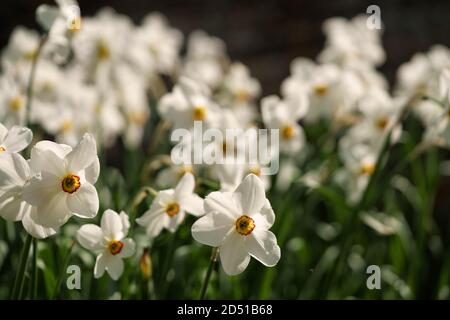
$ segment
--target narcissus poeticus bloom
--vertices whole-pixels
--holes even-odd
[[[113,280],[118,280],[123,273],[124,265],[122,259],[127,258],[133,255],[135,251],[135,242],[130,238],[126,238],[130,225],[128,215],[123,212],[119,214],[112,210],[108,209],[103,214],[100,227],[93,224],[87,224],[82,226],[77,233],[77,240],[83,247],[98,254],[94,270],[94,274],[95,278],[100,278],[106,270]]]
[[[279,260],[281,254],[275,235],[269,230],[275,221],[275,215],[265,194],[263,182],[254,174],[249,174],[238,187],[235,192],[213,192],[206,197],[204,204],[206,215],[195,222],[192,228],[192,234],[195,240],[201,243],[219,248],[221,263],[225,272],[229,275],[237,275],[245,270],[252,256],[266,266],[275,266]]]

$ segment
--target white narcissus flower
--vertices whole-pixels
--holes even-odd
[[[281,254],[275,235],[269,231],[275,220],[275,215],[265,194],[263,182],[256,176],[250,173],[234,192],[214,192],[205,197],[204,206],[206,215],[195,222],[192,228],[192,234],[194,239],[199,242],[214,247],[219,247],[220,260],[225,272],[229,275],[237,275],[245,270],[252,256],[266,266],[275,266],[279,260]]]
[[[42,226],[49,228],[57,228],[62,226],[73,214],[82,218],[91,218],[95,217],[99,208],[99,201],[97,192],[94,186],[98,178],[100,169],[95,140],[91,134],[85,134],[83,138],[74,149],[66,145],[57,144],[49,141],[41,141],[33,147],[31,153],[30,166],[33,172],[38,173],[28,182],[23,191],[23,198],[30,204],[37,207],[36,213],[32,214],[32,219]]]
[[[11,76],[12,75],[8,73],[0,78],[0,105],[2,106],[0,109],[0,118],[5,126],[20,125],[25,125],[26,107],[27,99],[25,91],[25,87],[21,84],[19,80]]]
[[[199,216],[203,214],[203,200],[198,195],[194,193],[195,183],[194,176],[190,173],[186,173],[174,189],[170,189],[159,191],[154,200],[149,210],[144,213],[145,214],[136,220],[138,224],[146,228],[147,234],[153,238],[159,235],[163,228],[167,229],[171,232],[174,232],[184,219],[186,212],[195,216]]]
[[[36,208],[32,206],[23,200],[23,187],[32,176],[32,173],[28,163],[20,154],[13,153],[0,158],[0,216],[9,221],[21,221],[26,231],[34,237],[40,239],[48,237],[56,233],[56,229],[48,228],[38,225],[31,217],[31,213],[35,214]]]
[[[92,251],[97,254],[96,263],[94,269],[94,274],[95,278],[101,278],[106,270],[113,280],[118,280],[123,273],[124,265],[122,259],[130,257],[135,253],[135,242],[130,238],[126,238],[130,225],[128,215],[123,211],[119,214],[112,210],[108,209],[104,213],[101,220],[101,227],[93,224],[87,224],[82,226],[77,233],[77,241],[85,248]]]
[[[81,18],[80,9],[76,0],[55,0],[58,6],[53,6],[44,4],[39,6],[36,11],[36,19],[41,26],[48,34],[47,46],[46,51],[52,55],[60,63],[65,62],[70,52],[70,44],[69,39],[73,34],[81,29]]]
[[[17,153],[25,149],[30,143],[32,139],[33,135],[31,130],[25,127],[14,126],[9,130],[4,126],[0,122],[0,157],[3,155]]]
[[[208,127],[215,127],[220,120],[221,112],[220,108],[210,97],[210,93],[207,87],[196,82],[196,81],[183,77],[178,84],[174,87],[172,92],[166,94],[162,97],[158,106],[158,110],[163,118],[172,123],[175,129],[181,128],[185,129],[189,129],[193,127],[195,121],[200,121]]]
[[[308,109],[306,97],[299,97],[298,100],[282,100],[278,97],[274,95],[267,97],[262,100],[262,115],[264,123],[268,129],[280,129],[280,150],[289,154],[297,153],[304,145],[305,138],[303,130],[297,121],[305,115]]]

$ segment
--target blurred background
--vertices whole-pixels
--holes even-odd
[[[321,25],[325,19],[337,16],[350,17],[365,13],[368,6],[374,4],[380,6],[384,27],[383,44],[387,54],[387,60],[381,69],[391,83],[395,80],[395,72],[399,65],[409,60],[414,53],[428,50],[432,44],[450,45],[450,0],[436,0],[424,1],[416,0],[376,1],[354,0],[315,1],[297,0],[129,0],[79,0],[83,15],[93,15],[102,7],[109,6],[121,13],[128,15],[138,24],[149,11],[159,11],[168,17],[170,24],[179,29],[186,35],[196,29],[204,29],[209,33],[223,39],[227,45],[231,58],[248,65],[253,75],[261,81],[264,95],[277,93],[281,82],[289,73],[289,65],[291,60],[299,56],[314,58],[323,47],[324,41]],[[35,9],[42,3],[53,3],[53,0],[3,0],[0,15],[0,47],[4,47],[14,26],[21,25],[37,28],[34,17]]]

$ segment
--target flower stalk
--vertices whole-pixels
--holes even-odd
[[[204,279],[200,293],[200,300],[203,300],[205,296],[208,286],[211,275],[216,262],[218,259],[219,251],[219,247],[213,247],[210,259],[210,263],[206,274]]]

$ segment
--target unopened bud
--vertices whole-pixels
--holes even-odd
[[[152,274],[152,265],[150,256],[149,252],[147,248],[145,248],[141,257],[140,262],[140,268],[142,275],[145,278],[143,279],[147,279],[151,278]]]

